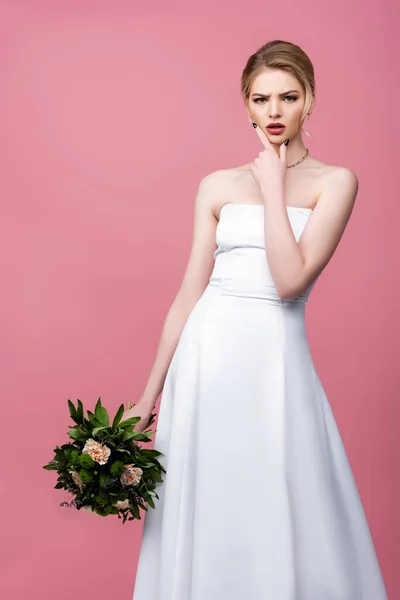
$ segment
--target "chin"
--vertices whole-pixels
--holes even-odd
[[[267,136],[269,140],[272,145],[276,145],[280,146],[287,138],[289,136],[282,134],[284,135],[278,136],[270,136],[267,132]]]

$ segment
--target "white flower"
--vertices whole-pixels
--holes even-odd
[[[111,451],[109,447],[94,440],[90,438],[87,441],[82,451],[82,454],[89,454],[93,460],[97,462],[101,465],[106,464],[111,453]]]
[[[120,510],[124,510],[128,508],[129,508],[129,499],[126,499],[122,501],[120,499],[114,506]]]
[[[133,465],[125,465],[124,471],[121,473],[120,480],[122,484],[127,486],[131,485],[135,486],[139,484],[143,473],[142,469]]]

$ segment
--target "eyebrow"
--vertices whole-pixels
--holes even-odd
[[[290,90],[280,94],[278,94],[282,97],[294,92],[299,93],[300,93],[299,90]],[[256,92],[251,95],[252,97],[254,96],[269,97],[268,95]]]

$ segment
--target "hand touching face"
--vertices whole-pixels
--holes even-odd
[[[263,150],[259,152],[259,156],[254,160],[250,170],[258,183],[265,198],[276,192],[281,191],[283,187],[286,174],[287,164],[286,156],[287,152],[288,139],[279,146],[279,156],[275,149],[264,132],[257,126],[255,130],[263,146]]]

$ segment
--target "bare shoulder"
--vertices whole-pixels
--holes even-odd
[[[325,165],[321,163],[319,182],[319,186],[320,192],[317,204],[321,204],[330,205],[330,210],[342,210],[348,214],[352,211],[357,195],[359,182],[356,173],[348,167],[341,166]]]
[[[323,185],[330,184],[334,182],[337,184],[352,187],[358,186],[358,178],[355,172],[349,168],[341,166],[326,165],[322,173],[321,182]]]
[[[330,182],[333,180],[337,181],[340,180],[357,180],[356,174],[350,169],[346,167],[328,164],[318,160],[314,157],[310,156],[310,160],[308,164],[308,168],[312,169],[320,180],[321,184],[323,184],[327,181]]]
[[[232,178],[231,169],[220,169],[207,174],[202,178],[200,182],[200,186],[204,188],[208,188],[210,191],[215,190],[217,191],[229,184]]]
[[[232,185],[235,181],[234,169],[220,169],[207,174],[201,179],[198,190],[197,198],[197,202],[203,205],[205,204],[215,217],[218,218],[219,212],[222,205],[229,200],[232,189]]]

